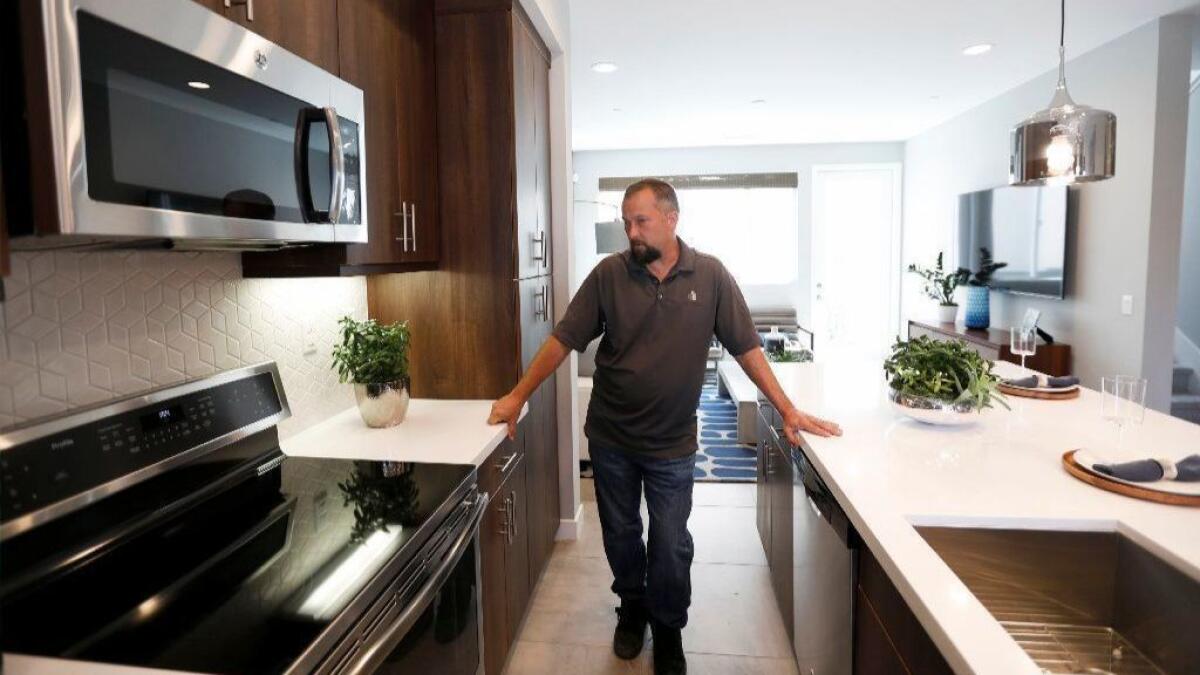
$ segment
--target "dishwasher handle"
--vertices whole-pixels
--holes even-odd
[[[819,476],[801,449],[796,447],[794,454],[796,467],[803,485],[806,497],[812,509],[817,512],[822,519],[826,521],[846,547],[850,549],[858,548],[859,542],[858,535],[848,517],[833,494]]]

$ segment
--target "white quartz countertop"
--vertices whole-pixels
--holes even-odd
[[[916,531],[913,525],[1119,531],[1196,579],[1200,579],[1200,509],[1150,503],[1103,491],[1073,478],[1061,466],[1061,455],[1069,449],[1089,448],[1116,460],[1154,456],[1180,457],[1200,451],[1200,426],[1149,410],[1143,424],[1126,429],[1125,454],[1116,456],[1116,428],[1100,419],[1100,393],[1085,388],[1077,400],[1047,401],[1008,397],[1011,410],[987,410],[976,425],[952,428],[926,426],[897,414],[886,399],[886,384],[879,362],[772,364],[785,391],[799,408],[837,421],[845,432],[841,438],[805,437],[806,453],[888,575],[956,672],[1007,675],[1041,672]],[[1000,362],[996,371],[1006,378],[1019,375],[1018,367]]]
[[[280,443],[283,451],[290,456],[323,457],[348,459],[480,465],[505,437],[505,425],[487,425],[493,400],[459,400],[411,399],[405,420],[399,425],[383,429],[371,429],[364,424],[356,408],[352,407]],[[528,410],[527,405],[522,411],[522,419]]]

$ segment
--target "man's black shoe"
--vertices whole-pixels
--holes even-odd
[[[653,620],[651,626],[653,638],[653,662],[655,675],[686,675],[687,670],[685,657],[682,646],[680,629],[667,627]]]
[[[643,605],[639,602],[629,601],[623,601],[621,607],[616,609],[618,616],[618,622],[614,633],[613,644],[614,653],[620,658],[627,660],[636,658],[643,649],[648,620],[648,616]]]

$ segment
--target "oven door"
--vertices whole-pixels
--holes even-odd
[[[339,675],[375,673],[383,675],[478,675],[482,672],[482,636],[478,534],[479,524],[488,502],[488,494],[481,494],[455,513],[393,584],[351,634],[318,669],[317,673]]]
[[[276,45],[189,0],[42,0],[51,88],[50,95],[61,234],[93,236],[100,239],[149,238],[208,241],[275,242],[365,241],[363,92]]]

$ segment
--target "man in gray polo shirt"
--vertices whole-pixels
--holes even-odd
[[[745,300],[731,275],[715,257],[694,251],[675,235],[680,210],[674,189],[662,180],[644,179],[627,188],[621,208],[630,250],[604,258],[585,279],[559,322],[516,387],[493,405],[489,423],[506,422],[513,437],[520,409],[538,386],[574,350],[582,352],[595,337],[603,336],[597,352],[592,396],[585,425],[593,464],[597,503],[606,555],[614,576],[612,590],[621,598],[613,651],[628,660],[640,654],[648,622],[653,632],[655,675],[687,673],[679,632],[687,623],[693,543],[686,524],[691,510],[697,440],[696,412],[705,374],[710,339],[714,334],[782,415],[788,440],[798,445],[800,430],[822,436],[841,435],[838,425],[800,412],[782,391],[765,358]],[[648,545],[642,542],[642,522],[639,510],[644,485],[650,523]]]

